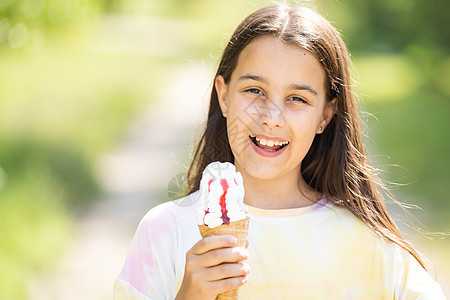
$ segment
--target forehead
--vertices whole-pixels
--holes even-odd
[[[296,45],[286,43],[278,38],[269,35],[256,38],[247,45],[241,52],[239,56],[237,65],[232,75],[232,79],[241,76],[245,73],[267,77],[271,83],[278,84],[308,83],[324,93],[325,85],[325,73],[322,66],[315,56],[310,52]]]

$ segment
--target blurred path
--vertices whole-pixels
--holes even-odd
[[[183,170],[181,162],[189,153],[195,130],[203,119],[207,101],[207,96],[212,76],[211,70],[199,63],[189,63],[173,72],[173,76],[161,90],[157,103],[153,103],[132,126],[120,145],[110,153],[105,154],[98,163],[98,178],[104,193],[103,198],[92,206],[80,219],[76,229],[76,234],[68,252],[54,269],[41,274],[38,279],[32,281],[30,288],[31,300],[80,300],[94,300],[112,299],[113,284],[123,265],[129,244],[139,221],[149,209],[167,198],[167,186],[171,178]]]

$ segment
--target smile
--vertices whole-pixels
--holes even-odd
[[[273,152],[279,151],[285,147],[290,143],[286,140],[282,140],[266,138],[258,137],[254,135],[251,135],[249,136],[252,142],[258,147],[266,151]]]

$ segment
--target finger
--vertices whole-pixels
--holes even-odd
[[[198,256],[197,257],[199,260],[199,264],[204,267],[210,267],[218,265],[224,263],[234,263],[241,262],[248,259],[249,255],[248,251],[241,247],[233,247],[231,248],[225,248],[215,249]]]
[[[206,269],[206,273],[205,275],[208,279],[208,281],[215,281],[233,277],[247,276],[250,272],[250,268],[248,264],[244,263],[225,263],[220,265],[212,267]]]
[[[248,248],[249,244],[249,241],[247,239],[246,242],[245,248]]]
[[[218,293],[219,294],[233,289],[238,288],[243,285],[248,281],[248,276],[240,276],[238,277],[233,277],[215,281],[209,283],[210,287],[217,291]]]
[[[215,236],[211,236],[203,238],[193,246],[191,250],[193,254],[199,255],[212,250],[214,249],[232,247],[236,245],[237,241],[235,237],[231,235],[213,235]]]

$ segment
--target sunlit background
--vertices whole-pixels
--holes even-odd
[[[137,223],[149,207],[170,198],[188,154],[194,135],[193,130],[201,121],[202,113],[185,110],[192,105],[206,105],[205,100],[191,98],[205,96],[220,52],[234,28],[245,15],[270,1],[201,0],[0,0],[0,299],[110,299],[114,279],[118,274]],[[371,161],[383,170],[381,177],[391,182],[393,192],[422,223],[412,223],[393,206],[388,206],[404,232],[430,260],[436,277],[450,298],[450,238],[444,236],[450,230],[450,116],[450,31],[448,25],[450,1],[390,0],[306,1],[307,5],[314,6],[340,30],[351,52],[354,65],[353,76],[362,106]],[[150,160],[163,152],[169,155],[158,165]],[[170,124],[182,124],[172,128]]]

